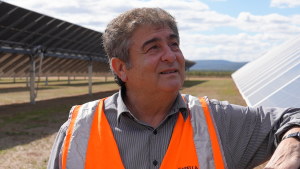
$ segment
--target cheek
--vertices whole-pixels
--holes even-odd
[[[145,60],[142,62],[135,63],[134,67],[132,67],[132,74],[134,74],[135,78],[141,79],[145,78],[151,74],[154,70],[153,65],[154,65],[151,61],[147,60],[147,61]]]
[[[146,59],[145,59],[143,63],[144,66],[143,67],[144,69],[151,70],[155,70],[159,62],[159,58],[157,57],[150,57]]]
[[[178,56],[177,55],[177,60],[182,67],[184,68],[185,64],[185,60],[183,55],[182,54]]]

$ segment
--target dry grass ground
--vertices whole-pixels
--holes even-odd
[[[45,100],[62,97],[67,97],[81,95],[88,93],[88,80],[82,77],[72,78],[70,82],[69,82],[67,77],[59,77],[61,78],[53,77],[48,77],[48,85],[45,84],[45,78],[41,78],[40,82],[38,85],[37,97],[36,99],[37,101],[41,100]],[[14,84],[12,79],[3,79],[3,77],[0,81],[0,92],[1,96],[0,101],[0,105],[4,105],[18,103],[26,103],[30,102],[29,88],[27,87],[25,78],[21,79],[17,78]],[[113,81],[113,77],[99,77],[93,79],[93,92],[98,92],[116,89],[116,86]]]
[[[113,82],[111,78],[106,82],[100,78],[94,80],[93,92],[92,96],[86,94],[88,90],[87,85],[87,81],[83,79],[73,81],[68,85],[66,80],[57,81],[55,78],[46,85],[40,83],[36,105],[29,104],[29,93],[23,78],[16,83],[10,83],[6,80],[0,79],[0,169],[45,169],[49,155],[56,133],[63,122],[67,119],[69,110],[72,105],[79,104],[92,100],[108,96],[117,91],[118,87]],[[232,103],[244,105],[245,104],[234,84],[231,78],[195,78],[189,77],[184,86],[181,93],[186,93],[198,96],[209,96],[209,98],[213,98],[221,100],[227,100]]]

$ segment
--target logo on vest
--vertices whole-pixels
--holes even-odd
[[[196,166],[187,166],[178,168],[179,169],[198,169],[198,167]]]

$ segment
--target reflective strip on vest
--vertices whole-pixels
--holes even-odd
[[[222,149],[219,143],[220,142],[216,130],[215,124],[212,117],[208,106],[205,98],[200,98],[200,102],[202,106],[207,124],[209,135],[210,133],[210,138],[212,145],[212,150],[215,163],[215,168],[220,169],[225,169],[224,164],[222,152]]]
[[[72,140],[71,136],[73,135],[72,133],[74,130],[75,122],[77,118],[78,113],[81,106],[76,106],[72,112],[71,119],[69,126],[67,130],[66,136],[63,144],[62,155],[62,168],[66,168],[68,156],[70,148],[71,138]]]
[[[122,163],[119,151],[109,124],[104,113],[104,98],[99,101],[96,101],[85,104],[79,108],[75,108],[72,114],[72,117],[62,149],[62,169],[68,169],[112,168],[121,169],[125,168]],[[198,99],[192,96],[187,96],[188,104],[191,114],[185,122],[180,112],[171,138],[170,143],[160,168],[162,169],[179,168],[184,168],[191,167],[205,169],[221,169],[225,168],[222,156],[222,150],[219,145],[218,136],[215,130],[213,119],[210,117],[210,113],[207,105],[205,99],[201,99],[201,105]]]
[[[74,113],[72,113],[72,117],[76,118],[75,120],[75,124],[73,128],[73,132],[68,132],[67,133],[66,138],[67,138],[70,133],[73,135],[69,141],[71,142],[67,152],[65,153],[68,153],[66,163],[66,168],[62,168],[64,169],[68,168],[69,169],[83,169],[85,165],[86,157],[86,152],[89,139],[90,135],[90,130],[94,115],[94,114],[99,102],[99,100],[91,102],[85,104],[80,107],[77,117],[73,116]],[[62,150],[63,149],[65,149],[66,141],[67,140],[65,139]],[[62,157],[65,157],[64,152],[62,152]],[[63,164],[62,167],[64,166]]]
[[[200,166],[201,169],[222,169],[227,168],[222,157],[220,158],[223,160],[219,160],[219,155],[224,153],[214,153],[217,152],[222,152],[222,148],[218,141],[212,142],[211,137],[215,138],[218,137],[216,132],[214,123],[211,117],[208,105],[207,104],[207,98],[201,98],[199,103],[199,99],[193,96],[189,95],[185,95],[184,97],[186,101],[187,99],[189,109],[191,114],[191,121],[193,129],[194,135],[194,141],[197,153],[197,155]]]

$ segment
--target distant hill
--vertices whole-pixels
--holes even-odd
[[[190,70],[197,70],[214,71],[235,71],[239,69],[241,67],[247,63],[248,62],[235,62],[223,60],[195,60],[193,61],[197,63],[191,67]]]

